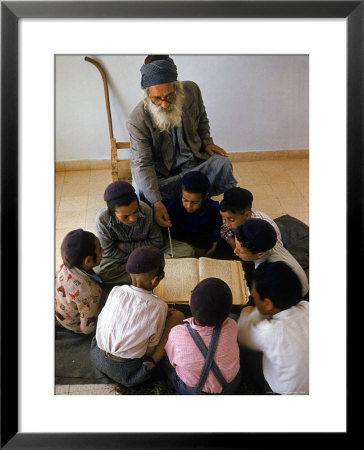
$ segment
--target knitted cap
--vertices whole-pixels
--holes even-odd
[[[269,250],[273,248],[276,244],[277,240],[277,235],[273,227],[270,223],[265,220],[261,219],[252,218],[245,221],[244,224],[239,227],[236,233],[237,239],[241,242],[243,246],[256,253]]]
[[[83,229],[77,229],[70,232],[65,236],[61,245],[61,256],[64,263],[66,267],[71,268],[76,265],[79,259],[83,240]]]
[[[153,60],[147,64],[143,64],[140,70],[142,75],[141,82],[141,86],[144,90],[147,87],[167,83],[173,82],[177,80],[177,68],[172,59],[169,57],[166,59],[159,59]],[[149,58],[147,56],[146,60]]]
[[[115,200],[121,198],[126,195],[133,193],[135,193],[135,189],[134,188],[130,183],[123,181],[115,181],[107,186],[106,190],[104,192],[104,200],[107,202]]]
[[[142,246],[133,250],[129,256],[126,266],[126,272],[133,274],[137,274],[146,273],[151,271],[157,269],[163,265],[164,260],[164,256],[163,252],[159,249],[155,247],[151,246]]]
[[[203,173],[199,171],[191,171],[184,174],[182,178],[182,184],[188,192],[205,194],[209,191],[210,183],[208,177]]]
[[[198,283],[192,292],[191,296],[190,305],[191,312],[194,318],[203,326],[218,326],[226,319],[231,311],[232,303],[232,293],[228,285],[221,279],[210,277],[212,278],[207,278]]]
[[[270,298],[273,302],[275,306],[281,309],[285,309],[298,303],[302,296],[302,290],[301,283],[297,275],[290,266],[281,261],[271,262],[265,261],[258,266],[254,273],[252,278],[261,297]]]

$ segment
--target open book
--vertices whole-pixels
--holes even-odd
[[[188,303],[190,298],[191,292],[198,283],[205,278],[214,277],[221,279],[226,282],[232,291],[233,299],[233,304],[243,305],[247,303],[249,299],[249,292],[244,275],[242,264],[236,260],[218,260],[205,257],[198,258],[165,259],[165,277],[153,291],[159,298],[169,303]]]

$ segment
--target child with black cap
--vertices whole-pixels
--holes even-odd
[[[98,315],[100,310],[104,304],[106,299],[106,294],[102,287],[102,280],[94,273],[93,268],[100,263],[103,252],[98,238],[92,233],[81,229],[70,231],[65,237],[61,245],[61,254],[63,263],[56,272],[55,286],[56,290],[55,297],[55,313],[57,322],[67,329],[76,333],[89,334],[95,330]]]
[[[180,241],[186,242],[194,248],[196,257],[203,256],[207,257],[213,254],[220,239],[219,233],[222,221],[219,211],[219,203],[207,197],[210,186],[209,178],[203,173],[199,171],[191,171],[184,174],[182,178],[182,197],[169,203],[167,210],[172,224],[171,233],[174,238]]]
[[[219,206],[221,215],[224,221],[220,230],[221,238],[225,240],[234,251],[235,245],[235,238],[234,234],[238,227],[242,225],[247,219],[254,218],[263,219],[272,225],[277,235],[277,241],[283,244],[281,233],[276,223],[266,214],[252,207],[253,201],[253,195],[249,190],[239,187],[233,187],[225,192],[222,200]]]
[[[153,219],[153,211],[151,207],[139,200],[132,185],[124,181],[116,181],[107,186],[104,193],[104,199],[107,205],[100,210],[96,217],[96,229],[104,253],[99,267],[95,268],[95,272],[108,284],[131,284],[131,278],[125,269],[125,265],[131,252],[138,247],[151,245],[163,250],[166,258],[170,257],[169,252],[169,244],[164,238],[160,227]],[[181,242],[173,241],[173,256],[177,258],[194,256],[194,251],[189,245]]]
[[[242,309],[238,323],[239,330],[238,335],[239,342],[242,346],[242,359],[245,367],[261,393],[296,394],[309,394],[309,303],[301,299],[301,285],[297,276],[291,268],[283,262],[262,262],[254,273],[251,293],[256,307],[248,306]]]
[[[244,224],[237,228],[235,235],[235,248],[234,252],[242,261],[253,261],[255,270],[263,261],[275,262],[280,261],[284,262],[291,267],[298,277],[301,283],[302,289],[302,298],[308,294],[308,279],[303,269],[297,261],[291,254],[281,243],[277,241],[276,231],[270,223],[262,219],[256,219],[252,218],[245,221]],[[246,274],[247,280],[251,279],[249,274]]]
[[[91,357],[96,367],[103,373],[113,380],[127,387],[134,386],[150,378],[151,372],[155,365],[165,354],[164,348],[170,329],[183,321],[184,316],[181,312],[174,309],[169,309],[166,303],[153,294],[153,290],[164,276],[164,256],[160,250],[152,246],[141,246],[131,252],[126,265],[126,269],[131,277],[132,285],[115,286],[111,291],[106,304],[100,314],[95,335],[91,344]]]
[[[225,394],[233,394],[239,389],[241,378],[239,355],[239,349],[237,341],[237,323],[229,317],[232,306],[232,294],[228,285],[219,278],[206,278],[197,284],[191,295],[190,306],[193,317],[186,319],[184,324],[174,327],[170,332],[167,343],[165,348],[170,364],[163,363],[168,376],[178,393],[182,395]]]

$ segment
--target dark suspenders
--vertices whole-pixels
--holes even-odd
[[[207,348],[198,332],[190,326],[190,325],[187,321],[187,328],[189,332],[195,343],[205,358],[205,363],[203,367],[199,382],[195,387],[196,389],[201,390],[205,383],[208,376],[210,370],[212,370],[215,376],[222,386],[223,388],[228,384],[214,360],[214,357],[216,350],[219,338],[221,331],[221,326],[217,327],[214,327],[212,336],[208,350]]]

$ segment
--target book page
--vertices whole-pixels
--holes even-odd
[[[239,305],[247,303],[249,299],[249,292],[246,283],[242,266],[240,262],[235,260],[219,260],[203,257],[199,259],[200,280],[210,277],[215,277],[221,279],[226,282],[232,291],[233,299],[233,304],[239,304]]]
[[[190,298],[191,292],[199,281],[198,268],[198,259],[194,258],[182,258],[178,259],[165,259],[165,276],[154,290],[154,294],[164,301],[171,303],[183,302],[188,303]]]

